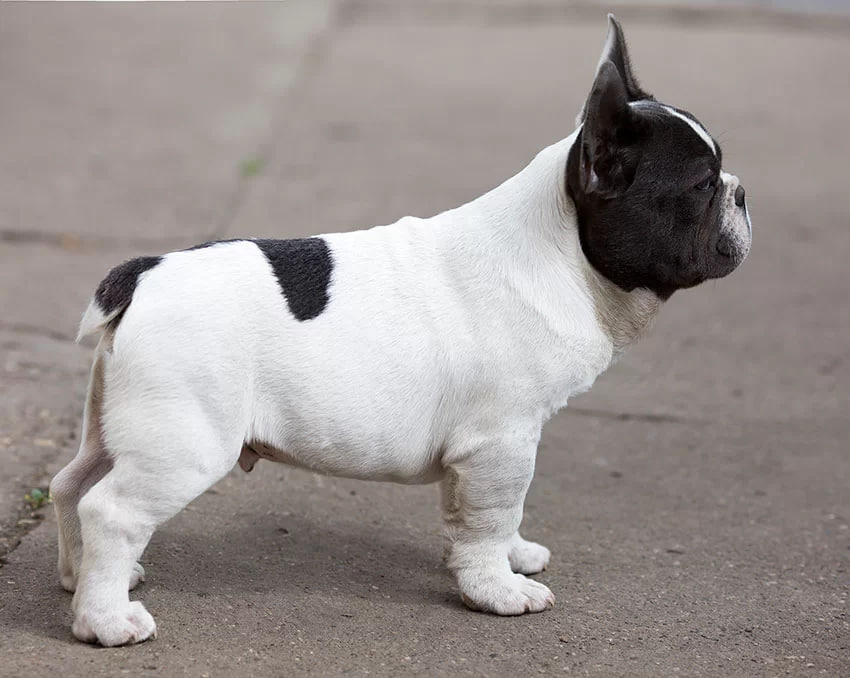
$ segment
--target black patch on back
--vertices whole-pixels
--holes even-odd
[[[263,253],[271,265],[290,311],[297,320],[304,321],[315,318],[323,312],[329,300],[329,288],[333,266],[332,254],[327,244],[321,237],[284,240],[264,239],[252,240]]]
[[[162,256],[145,256],[132,259],[114,267],[102,281],[95,292],[95,299],[104,314],[108,315],[118,310],[124,309],[130,304],[140,275],[156,266],[161,260]]]

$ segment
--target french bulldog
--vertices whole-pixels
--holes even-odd
[[[85,404],[79,453],[53,480],[50,488],[59,520],[59,580],[73,596],[73,634],[80,639],[112,647],[156,637],[155,619],[127,592],[145,577],[139,560],[155,529],[239,464],[247,472],[262,458],[337,476],[408,483],[440,482],[447,537],[447,566],[455,576],[462,599],[470,608],[506,616],[543,611],[555,604],[549,588],[527,576],[547,568],[550,550],[519,535],[519,528],[543,424],[574,395],[585,391],[648,327],[673,292],[728,275],[745,259],[751,245],[751,224],[739,178],[723,171],[720,146],[692,114],[658,101],[637,84],[620,24],[609,14],[608,34],[588,98],[571,135],[541,151],[522,171],[476,200],[428,219],[405,217],[390,226],[291,240],[245,239],[207,243],[187,250],[133,259],[114,268],[101,282],[81,322],[80,336],[99,335]]]

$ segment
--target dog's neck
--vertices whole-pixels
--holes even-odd
[[[585,277],[594,300],[597,319],[601,327],[612,341],[615,359],[619,358],[626,347],[635,342],[651,327],[663,302],[653,291],[640,287],[630,292],[626,292],[597,272],[590,264],[586,261]]]
[[[518,295],[531,305],[539,305],[539,299],[548,297],[544,303],[546,307],[568,313],[573,305],[585,301],[591,306],[600,327],[611,341],[615,359],[650,327],[662,303],[661,299],[650,290],[640,288],[627,292],[600,274],[587,259],[581,247],[575,205],[567,194],[565,177],[569,152],[577,137],[577,130],[571,136],[544,149],[520,172],[478,199],[453,211],[465,225],[472,226],[477,247],[483,252],[495,252],[502,261],[494,261],[485,256],[486,264],[510,277]]]

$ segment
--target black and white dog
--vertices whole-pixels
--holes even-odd
[[[153,617],[127,594],[145,575],[138,561],[155,529],[239,464],[248,472],[259,458],[282,462],[333,475],[411,483],[441,482],[448,543],[447,561],[468,607],[503,615],[543,611],[555,603],[549,588],[524,576],[544,570],[551,554],[544,546],[524,540],[518,532],[542,426],[573,395],[584,391],[643,333],[671,293],[732,272],[749,253],[751,228],[739,179],[722,171],[720,147],[692,114],[654,100],[633,77],[620,25],[609,15],[609,31],[593,84],[573,135],[541,151],[524,170],[478,199],[429,219],[406,217],[388,227],[295,240],[234,240],[126,262],[111,271],[98,288],[81,324],[80,336],[99,333],[85,409],[80,452],[50,485],[59,523],[59,571],[63,587],[75,592],[73,632],[80,639],[112,646],[142,641],[157,633]]]

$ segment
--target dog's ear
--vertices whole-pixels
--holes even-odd
[[[652,95],[644,91],[639,85],[633,73],[626,43],[621,25],[614,15],[608,13],[608,32],[604,47],[597,66],[597,78],[602,67],[606,62],[612,63],[616,68],[623,82],[628,101],[653,100]],[[576,126],[580,125],[584,120],[587,107],[586,102],[576,119]]]
[[[636,147],[641,133],[640,121],[631,109],[625,83],[615,65],[607,60],[599,69],[590,94],[585,105],[586,115],[580,135],[579,181],[585,194],[595,194],[603,198],[615,197],[627,189],[632,183],[640,156]]]

